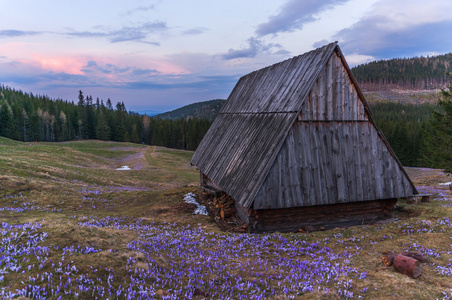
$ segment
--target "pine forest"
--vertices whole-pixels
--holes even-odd
[[[195,150],[211,123],[209,120],[193,118],[179,119],[175,120],[156,118],[127,111],[123,102],[117,102],[114,106],[110,98],[105,102],[99,99],[93,100],[92,96],[84,96],[82,91],[79,92],[77,103],[67,101],[59,99],[53,100],[46,96],[29,94],[0,85],[0,136],[26,142],[59,142],[84,139],[92,139],[151,144],[173,148]]]

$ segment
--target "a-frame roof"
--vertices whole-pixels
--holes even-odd
[[[236,200],[244,206],[249,207],[253,198],[263,181],[291,125],[295,120],[313,84],[337,45],[333,43],[321,48],[250,73],[239,80],[211,127],[206,134],[192,158],[192,163]]]
[[[340,55],[340,50],[336,42],[256,71],[244,76],[239,80],[216,119],[198,147],[192,158],[192,164],[198,167],[206,176],[230,195],[239,203],[245,207],[250,207],[255,197],[263,183],[292,125],[296,120],[314,84],[328,61],[335,51]],[[367,109],[364,99],[355,82],[352,80],[355,86]]]

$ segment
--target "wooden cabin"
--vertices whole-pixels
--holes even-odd
[[[222,191],[234,198],[234,205],[240,218],[248,224],[249,231],[294,231],[301,228],[329,228],[369,223],[388,216],[398,198],[407,197],[417,194],[415,187],[382,133],[376,127],[372,119],[370,110],[336,42],[253,72],[240,78],[214,122],[192,157],[192,163],[200,170],[202,188]]]

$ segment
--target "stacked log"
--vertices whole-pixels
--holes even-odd
[[[402,255],[413,258],[417,260],[422,263],[426,260],[425,259],[422,253],[416,252],[403,252]]]
[[[225,194],[218,198],[216,196],[214,199],[215,215],[221,217],[222,219],[229,218],[235,214],[234,200],[228,195]]]
[[[398,271],[398,272],[409,276],[415,278],[419,277],[422,273],[422,263],[419,261],[413,258],[402,255],[398,255],[394,258],[394,262],[393,265],[396,271]]]
[[[211,194],[203,193],[203,204],[205,204],[210,216],[213,216],[214,220],[220,228],[221,230],[226,231],[232,232],[243,233],[247,232],[247,224],[240,219],[235,208],[235,204],[233,198],[223,193],[220,195],[213,198]]]
[[[383,263],[387,266],[393,266],[396,271],[409,276],[415,278],[419,277],[422,273],[422,264],[425,260],[423,254],[416,252],[405,252],[400,254],[396,254],[388,253],[390,254],[385,254],[382,258]]]
[[[394,261],[394,259],[396,255],[394,254],[388,253],[390,254],[385,254],[382,258],[382,260],[385,266],[392,266]]]

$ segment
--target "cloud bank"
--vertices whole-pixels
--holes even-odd
[[[156,9],[155,8],[155,5],[151,5],[147,6],[141,6],[131,10],[128,10],[122,15],[129,16],[138,12],[145,12]]]
[[[326,10],[331,9],[335,6],[342,4],[349,0],[289,0],[281,8],[279,12],[275,15],[270,16],[268,21],[257,26],[256,34],[260,37],[268,35],[277,35],[278,33],[291,32],[302,29],[303,25],[317,20],[318,14]]]
[[[274,48],[281,48],[280,44],[266,44],[257,38],[251,37],[246,41],[249,46],[239,49],[229,49],[223,56],[224,60],[229,60],[239,58],[251,58],[255,57],[259,53],[267,52]]]
[[[14,37],[19,37],[28,36],[37,35],[41,34],[41,32],[31,31],[26,31],[10,29],[11,30],[0,30],[0,37],[5,37],[9,38]]]
[[[339,31],[334,38],[340,41],[340,45],[344,52],[355,55],[370,56],[376,59],[382,59],[410,57],[423,55],[434,52],[439,53],[452,52],[452,16],[450,12],[452,8],[452,4],[444,1],[431,1],[427,2],[415,0],[411,1],[395,1],[383,0],[376,3],[371,11],[351,27]],[[427,13],[432,10],[436,13]]]
[[[72,36],[88,38],[94,38],[101,37],[108,38],[111,43],[116,43],[120,42],[133,41],[143,42],[157,46],[160,45],[158,42],[148,41],[145,40],[152,34],[164,32],[168,30],[167,23],[158,21],[156,22],[147,22],[137,26],[132,26],[122,27],[121,29],[108,31],[75,31],[66,33],[67,35]]]

